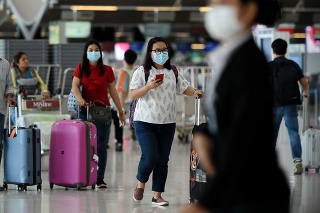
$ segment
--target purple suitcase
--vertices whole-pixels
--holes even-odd
[[[96,127],[93,123],[76,119],[78,120],[61,120],[57,121],[52,125],[51,132],[51,137],[49,153],[49,176],[50,188],[52,189],[54,184],[56,185],[80,189],[81,187],[92,186],[92,189],[95,189],[95,185],[97,178],[97,132]]]

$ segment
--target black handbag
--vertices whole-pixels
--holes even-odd
[[[110,106],[106,106],[103,102],[99,101],[94,101],[90,103],[89,111],[88,120],[89,121],[95,124],[103,124],[107,125],[111,123],[112,117],[111,108]],[[105,106],[97,106],[96,107],[95,102],[98,102],[103,104]]]

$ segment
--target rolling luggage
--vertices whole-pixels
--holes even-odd
[[[44,154],[49,152],[50,145],[51,129],[53,122],[47,121],[37,121],[39,122],[35,122],[33,125],[29,126],[41,130],[41,154]]]
[[[304,98],[303,103],[303,128],[301,137],[302,157],[302,161],[305,171],[312,173],[319,172],[320,166],[320,129],[316,128],[310,127],[308,122],[309,118],[309,112],[308,110],[309,106],[308,98]]]
[[[60,120],[53,123],[51,130],[51,139],[49,153],[49,178],[50,188],[52,189],[54,184],[56,185],[74,188],[81,189],[81,187],[91,186],[94,190],[97,178],[97,163],[98,159],[97,154],[97,132],[96,127],[93,123],[76,119],[74,120]]]
[[[204,189],[206,187],[207,181],[207,174],[202,167],[201,164],[200,160],[196,152],[193,147],[193,142],[191,142],[190,151],[190,175],[189,184],[190,196],[189,203],[194,203],[199,197],[201,193]],[[199,127],[200,123],[200,99],[196,99],[195,106],[195,121],[194,125]]]
[[[11,129],[11,122],[9,118],[9,127],[9,128],[4,130],[4,175],[3,186],[6,191],[8,188],[8,184],[14,184],[18,186],[18,190],[27,190],[27,186],[37,185],[37,190],[42,190],[41,167],[41,152],[40,133],[40,129],[19,127]],[[15,114],[17,118],[17,109],[15,106]],[[9,111],[9,116],[10,118],[10,109]]]

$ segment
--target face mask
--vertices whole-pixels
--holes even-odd
[[[221,41],[226,40],[238,33],[241,32],[244,27],[244,24],[239,22],[237,16],[237,12],[235,8],[231,6],[214,6],[209,12],[205,13],[204,19],[205,27],[210,36],[215,39]]]
[[[100,57],[100,52],[87,52],[87,57],[90,62],[97,62]]]
[[[165,63],[169,58],[168,53],[164,53],[162,52],[159,54],[157,54],[153,52],[153,59],[154,59],[153,61],[158,64],[161,65],[165,64]]]

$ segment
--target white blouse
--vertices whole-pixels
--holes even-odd
[[[184,78],[180,72],[178,72],[178,80],[176,84],[176,78],[173,70],[161,69],[157,69],[153,66],[149,72],[148,82],[155,78],[155,75],[164,73],[164,78],[163,83],[158,87],[154,89],[149,90],[146,94],[139,99],[135,110],[134,117],[134,121],[141,121],[149,123],[158,124],[176,123],[176,94],[182,94],[190,85],[188,81]],[[130,85],[130,89],[137,89],[142,87],[146,85],[145,79],[145,75],[143,66],[140,66],[134,73]]]

